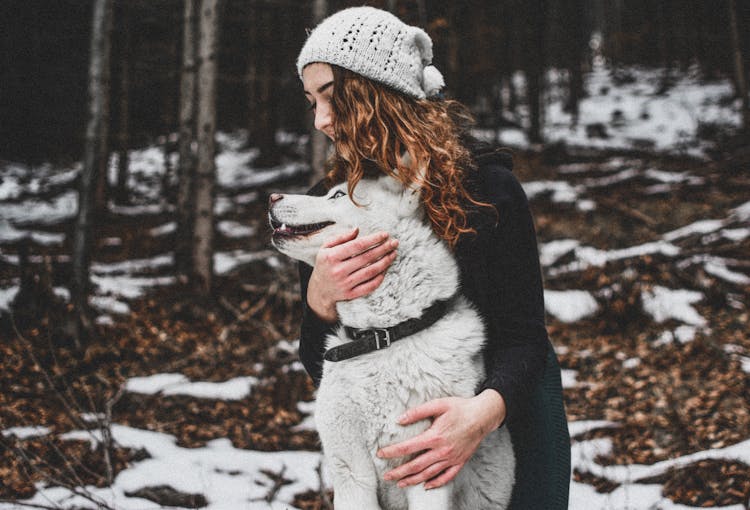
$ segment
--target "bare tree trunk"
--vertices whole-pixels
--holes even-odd
[[[742,107],[743,129],[746,131],[750,130],[750,101],[748,94],[743,55],[739,35],[737,11],[736,0],[729,0],[730,27],[732,40],[736,94],[742,99]]]
[[[258,15],[259,9],[257,0],[253,0],[250,4],[251,13],[251,25],[248,35],[248,50],[250,53],[245,79],[247,84],[248,114],[247,133],[248,131],[248,145],[252,146],[258,144],[259,134],[259,125],[258,120],[260,108],[258,94],[259,69],[260,51],[260,37],[258,23]]]
[[[325,164],[329,148],[329,140],[325,134],[311,127],[310,146],[310,159],[312,168],[311,179],[311,184],[314,184],[324,177],[325,169]],[[327,16],[328,8],[328,0],[315,0],[313,4],[313,26],[315,26]],[[313,122],[312,115],[308,115],[309,120],[308,124],[313,127]]]
[[[196,73],[197,10],[200,0],[184,0],[183,21],[183,41],[179,116],[179,148],[177,214],[177,227],[175,245],[175,273],[184,281],[188,280],[192,264],[192,245],[194,217],[193,212],[194,189],[193,182],[196,164],[195,143],[196,145],[195,120]]]
[[[562,4],[567,13],[564,24],[568,38],[566,55],[569,79],[568,86],[568,96],[564,111],[571,113],[572,126],[577,126],[579,118],[579,105],[584,92],[583,87],[583,77],[582,64],[588,36],[585,30],[584,22],[586,11],[583,0],[576,0]]]
[[[89,104],[84,153],[84,162],[79,187],[78,208],[73,241],[73,280],[71,286],[71,297],[78,316],[76,331],[76,344],[80,346],[83,340],[93,335],[93,325],[88,305],[88,295],[90,288],[89,274],[92,246],[96,185],[102,172],[106,169],[107,153],[106,142],[108,131],[109,61],[110,54],[113,0],[95,0],[93,11],[89,74]]]
[[[195,183],[195,216],[193,246],[193,286],[201,294],[207,296],[212,291],[213,275],[213,216],[215,173],[216,82],[217,74],[217,46],[219,26],[218,19],[219,0],[203,0],[200,8],[198,93],[197,116],[198,160]]]
[[[275,53],[275,44],[264,47],[258,47],[256,53],[260,58],[260,64],[257,70],[259,74],[258,91],[258,108],[256,120],[258,127],[256,131],[260,153],[253,164],[259,167],[270,167],[280,164],[280,150],[276,141],[277,119],[277,102],[279,91],[274,87],[277,82],[279,59]],[[261,21],[258,26],[264,31],[260,34],[263,41],[279,40],[278,23],[272,4],[259,5],[260,13],[259,17]]]
[[[122,33],[121,68],[119,102],[120,119],[118,133],[118,148],[119,154],[118,161],[117,182],[113,198],[117,204],[126,204],[129,200],[127,185],[129,161],[129,140],[130,118],[129,114],[130,102],[130,76],[132,65],[132,61],[130,57],[132,40],[130,26],[130,14],[126,8],[122,8]]]
[[[526,78],[527,82],[527,99],[529,106],[530,125],[529,132],[529,140],[533,143],[542,143],[542,97],[544,77],[544,47],[543,43],[545,30],[545,12],[543,0],[530,0],[527,5],[529,9],[530,41],[530,53],[527,62]]]

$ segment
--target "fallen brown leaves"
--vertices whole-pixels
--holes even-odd
[[[113,408],[114,422],[173,434],[182,447],[198,447],[215,438],[229,438],[235,447],[270,451],[320,448],[315,432],[293,429],[304,417],[296,403],[313,399],[313,386],[304,372],[291,368],[297,357],[278,342],[296,338],[299,319],[295,266],[281,257],[280,267],[271,268],[262,261],[249,264],[228,276],[218,278],[216,300],[195,300],[180,286],[152,291],[148,297],[130,302],[131,313],[100,329],[100,339],[79,352],[39,327],[25,333],[36,347],[37,364],[5,323],[0,328],[0,354],[4,363],[0,376],[0,427],[39,425],[51,428],[50,436],[21,440],[8,437],[0,447],[0,498],[25,498],[34,493],[34,483],[43,479],[16,449],[21,447],[59,469],[59,451],[100,473],[101,452],[91,451],[86,443],[62,440],[59,435],[77,428],[42,374],[47,369],[56,391],[71,395],[87,412],[100,407],[127,378],[176,371],[195,381],[221,381],[248,374],[260,380],[247,397],[234,401],[126,393]],[[612,440],[612,453],[594,460],[604,464],[649,464],[708,449],[722,448],[750,438],[750,375],[742,370],[740,356],[750,356],[750,342],[747,305],[750,290],[715,278],[698,266],[676,267],[674,259],[650,254],[547,279],[550,289],[584,289],[593,292],[603,307],[597,315],[573,324],[549,320],[549,331],[563,367],[577,371],[578,387],[564,391],[569,420],[604,419],[619,422],[619,427],[589,432],[584,438],[607,437]],[[591,198],[606,197],[611,206],[585,212],[545,199],[532,201],[540,240],[574,238],[600,249],[621,248],[659,239],[663,233],[700,219],[726,217],[728,209],[747,200],[747,185],[734,185],[713,175],[718,170],[689,161],[664,159],[642,163],[706,177],[705,186],[679,185],[670,194],[643,194],[649,182],[640,180],[593,192]],[[676,502],[697,506],[739,504],[748,501],[749,467],[728,461],[701,461],[649,481],[664,484],[664,495]],[[707,298],[695,306],[711,327],[688,343],[660,341],[662,334],[680,325],[674,321],[658,324],[642,310],[641,293],[655,285],[700,289]],[[110,247],[102,256],[109,261],[156,255],[170,249],[169,239],[149,236],[146,231],[166,218],[143,221],[128,219],[108,222],[100,234],[124,239],[121,248]],[[677,242],[683,250],[720,250],[723,257],[748,258],[750,239],[737,243],[714,239],[709,249],[695,236]],[[518,173],[525,179],[562,178],[533,155],[521,155]],[[331,492],[310,491],[296,496],[293,505],[308,510],[330,509]],[[219,239],[219,249],[264,249],[268,240],[258,237],[247,240]],[[574,479],[606,492],[616,489],[616,483],[576,470]],[[116,448],[114,467],[116,472],[145,454]],[[262,232],[265,204],[250,206],[251,222]],[[0,261],[0,277],[14,278],[15,268]],[[160,489],[153,499],[191,497]],[[564,178],[584,179],[598,175],[594,164],[591,172]],[[91,477],[85,483],[102,484],[102,478]]]

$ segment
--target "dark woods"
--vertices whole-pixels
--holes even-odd
[[[664,68],[664,87],[670,87],[671,73],[695,64],[706,79],[718,76],[735,76],[735,60],[730,22],[730,1],[708,2],[697,0],[531,0],[477,0],[458,2],[442,0],[380,1],[367,3],[396,11],[405,21],[425,26],[435,42],[435,61],[446,77],[450,94],[473,106],[481,122],[489,127],[517,121],[514,115],[520,105],[529,104],[532,123],[530,138],[539,141],[539,109],[543,108],[545,84],[543,69],[557,68],[569,85],[568,108],[574,112],[582,92],[582,76],[590,66],[593,51],[589,44],[594,31],[602,35],[601,53],[611,64],[655,66]],[[51,159],[80,159],[83,155],[92,1],[4,0],[0,6],[0,59],[0,158],[33,162]],[[217,129],[247,128],[250,142],[263,151],[256,164],[274,165],[279,157],[274,135],[277,129],[304,133],[309,125],[293,62],[305,36],[305,29],[314,26],[315,11],[328,12],[363,2],[320,0],[307,2],[286,0],[224,0],[221,6],[217,88]],[[110,138],[114,151],[121,145],[139,146],[178,130],[181,57],[183,53],[183,0],[115,0],[113,18],[111,76]],[[747,59],[750,32],[743,26],[750,17],[750,3],[736,2],[740,48]],[[529,98],[510,81],[513,73],[520,71],[529,79]]]
[[[93,233],[107,212],[109,202],[127,206],[128,153],[130,149],[156,143],[164,149],[163,199],[175,208],[174,276],[201,296],[210,297],[214,286],[215,131],[245,129],[248,146],[259,148],[253,168],[277,167],[284,159],[278,136],[280,132],[307,133],[310,124],[294,63],[307,31],[327,14],[360,2],[268,0],[68,0],[58,2],[7,0],[2,3],[0,95],[0,159],[29,163],[84,161],[78,181],[78,211],[71,238],[72,265],[71,300],[77,310],[76,343],[94,328],[87,304]],[[393,11],[409,23],[423,25],[434,39],[435,62],[445,75],[449,94],[473,108],[481,127],[523,126],[531,143],[542,143],[544,111],[552,80],[566,96],[565,107],[576,124],[585,76],[595,62],[606,62],[614,72],[632,64],[660,69],[660,91],[668,91],[675,77],[690,68],[705,80],[733,75],[738,96],[744,97],[745,123],[749,117],[745,74],[748,37],[742,23],[750,16],[750,3],[725,0],[717,4],[699,1],[513,0],[501,1],[392,0],[369,3]],[[326,141],[314,136],[309,146],[315,172],[320,172]],[[110,154],[118,153],[116,179],[106,179]]]

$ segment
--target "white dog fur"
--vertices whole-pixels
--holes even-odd
[[[433,325],[384,349],[342,361],[324,363],[322,380],[318,391],[315,418],[328,468],[332,476],[336,509],[341,510],[407,509],[412,510],[465,509],[506,509],[513,489],[515,460],[509,434],[505,427],[491,432],[452,482],[440,488],[425,490],[423,484],[401,489],[393,482],[383,481],[383,474],[408,459],[379,460],[374,454],[379,448],[413,437],[431,424],[426,420],[407,426],[397,425],[397,419],[406,410],[432,399],[449,396],[471,397],[484,377],[482,354],[484,328],[479,316],[466,299],[461,296],[446,314]],[[355,206],[346,193],[346,184],[333,187],[326,196],[290,195],[277,196],[268,214],[271,220],[285,225],[275,233],[273,242],[277,250],[313,266],[318,251],[325,242],[358,226],[361,236],[384,230],[399,241],[398,255],[387,271],[383,282],[373,293],[358,299],[337,303],[337,310],[341,324],[357,328],[384,328],[418,316],[435,301],[452,297],[459,287],[459,272],[454,258],[445,243],[436,236],[426,221],[416,193],[406,189],[392,177],[382,177],[377,180],[361,180],[354,190]],[[334,222],[310,235],[289,235],[295,225],[309,225],[323,222]],[[327,338],[327,348],[350,341],[342,328]]]

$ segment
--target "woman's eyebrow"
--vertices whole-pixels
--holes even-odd
[[[329,87],[333,85],[333,80],[330,81],[322,85],[317,89],[317,93],[321,93]],[[309,94],[311,93],[306,90],[304,90],[304,94],[307,95],[311,95]]]

